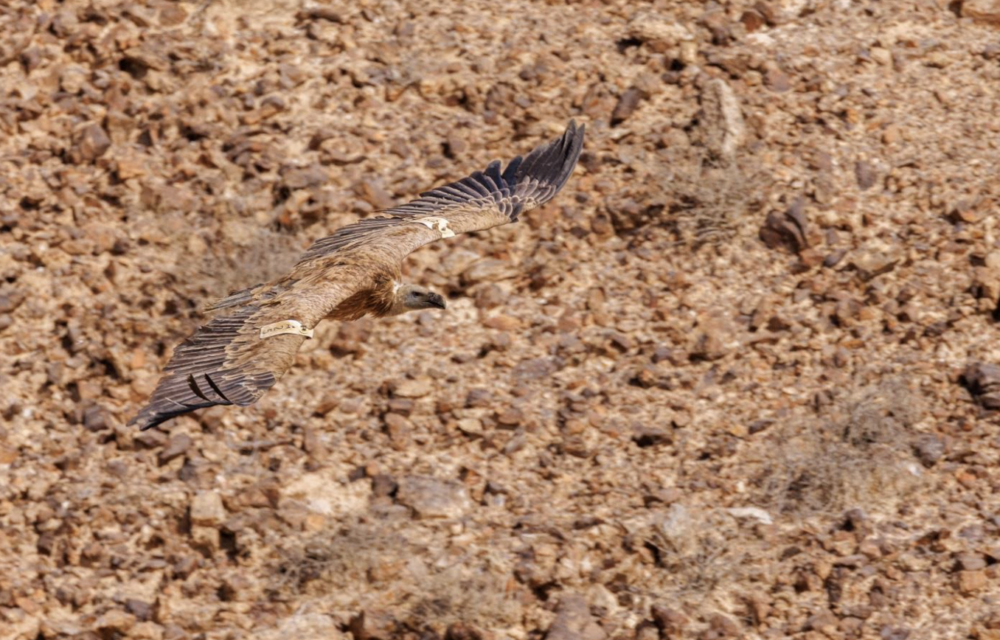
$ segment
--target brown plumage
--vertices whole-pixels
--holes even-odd
[[[230,404],[245,406],[256,402],[291,365],[299,347],[322,319],[355,320],[366,315],[385,317],[416,309],[445,307],[443,297],[418,286],[400,284],[400,265],[408,254],[426,244],[461,233],[486,229],[516,221],[520,213],[543,204],[555,196],[568,180],[582,151],[584,127],[571,122],[561,137],[511,161],[501,173],[500,162],[492,162],[485,170],[425,193],[412,202],[384,211],[380,216],[362,220],[314,243],[290,272],[278,280],[233,293],[207,309],[228,311],[204,325],[177,348],[149,402],[131,422],[145,430],[173,417],[199,408]]]

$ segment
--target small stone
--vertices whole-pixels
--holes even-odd
[[[404,416],[394,413],[387,413],[384,419],[389,437],[395,446],[404,446],[410,443],[413,427],[411,422]]]
[[[512,427],[520,425],[525,419],[523,411],[512,406],[501,413],[497,417],[498,424],[507,427]]]
[[[1000,410],[1000,366],[987,363],[973,363],[968,366],[962,374],[960,379],[981,406],[989,410]]]
[[[126,611],[134,616],[138,621],[147,621],[152,619],[154,614],[154,606],[146,601],[130,598],[125,601]]]
[[[876,182],[877,177],[874,168],[868,161],[860,160],[855,163],[855,175],[858,186],[861,191],[865,191],[872,187]]]
[[[868,281],[893,270],[903,257],[892,246],[880,246],[859,250],[851,254],[850,264],[858,273],[862,280]]]
[[[693,361],[702,360],[712,361],[724,357],[732,347],[732,329],[726,319],[716,316],[709,316],[700,320],[694,338],[694,343],[690,351],[690,357]]]
[[[563,367],[557,358],[547,357],[534,359],[524,360],[513,368],[512,375],[520,381],[525,381],[536,380],[548,377]]]
[[[11,464],[17,460],[19,456],[18,450],[14,448],[2,445],[0,445],[0,465],[4,465]]]
[[[791,88],[790,77],[777,67],[773,67],[765,73],[765,84],[773,91],[779,93],[788,92]]]
[[[918,438],[914,446],[914,450],[917,456],[925,467],[932,467],[943,457],[946,448],[945,443],[940,437],[930,434],[926,434]]]
[[[556,617],[545,636],[545,640],[603,640],[607,635],[590,613],[590,609],[584,597],[578,594],[569,593],[562,596],[556,611]]]
[[[961,571],[958,573],[957,584],[958,589],[961,594],[967,596],[973,595],[984,588],[987,583],[987,577],[985,571],[979,570],[972,570],[970,571]]]
[[[647,447],[670,444],[674,441],[671,432],[667,430],[652,426],[640,425],[633,430],[632,440],[640,447]]]
[[[620,97],[612,113],[610,121],[612,126],[616,126],[630,117],[638,107],[645,95],[643,91],[634,86],[625,90]]]
[[[165,447],[161,451],[158,456],[158,461],[160,465],[166,464],[168,462],[185,454],[192,444],[192,440],[187,434],[179,434],[170,438]]]
[[[965,571],[979,571],[986,568],[987,564],[985,557],[981,553],[963,552],[956,555],[956,564],[959,569]]]
[[[1000,0],[966,0],[961,3],[961,16],[970,18],[976,22],[994,25],[1000,25]]]
[[[804,631],[819,631],[823,633],[831,634],[835,632],[838,624],[838,621],[835,615],[829,611],[823,611],[809,617],[806,621]]]
[[[327,173],[319,164],[314,163],[306,167],[287,166],[283,167],[281,172],[283,185],[291,190],[305,189],[321,185],[328,181],[329,177]]]
[[[445,145],[445,154],[451,158],[456,158],[464,154],[468,147],[465,141],[453,133],[448,135]]]
[[[105,430],[112,427],[111,417],[109,411],[101,405],[94,404],[84,409],[83,420],[84,427],[89,431],[96,432]]]
[[[461,622],[453,622],[447,629],[445,633],[445,640],[484,640],[484,634],[474,627]]]
[[[746,11],[741,15],[740,20],[748,33],[752,33],[762,28],[766,23],[764,17],[758,12],[752,9]]]
[[[393,387],[393,394],[395,397],[408,398],[420,398],[429,395],[434,389],[428,381],[421,379],[416,380],[404,380],[400,382]]]
[[[101,126],[97,124],[90,124],[83,128],[78,135],[76,149],[76,151],[81,161],[86,162],[90,162],[102,156],[107,152],[111,145],[111,141],[107,134]]]
[[[220,526],[225,520],[227,514],[220,495],[214,491],[203,491],[196,494],[191,503],[190,508],[190,517],[193,524],[214,527]]]
[[[397,623],[391,615],[383,611],[366,609],[349,621],[348,629],[355,640],[386,640],[397,637]]]
[[[459,430],[469,435],[480,436],[483,434],[483,428],[482,421],[477,418],[463,418],[458,421],[457,425]]]
[[[176,26],[184,22],[188,15],[186,10],[175,4],[171,3],[164,6],[160,11],[159,18],[159,22],[161,26],[166,27]]]
[[[372,493],[375,498],[392,496],[398,489],[398,484],[392,476],[385,474],[376,474],[372,479]]]
[[[709,623],[710,631],[714,632],[716,638],[739,637],[741,634],[741,630],[738,624],[726,615],[719,613],[715,613],[709,619]]]
[[[661,604],[656,604],[651,607],[651,614],[654,622],[664,637],[669,638],[680,637],[690,620],[684,614],[677,610]]]
[[[411,508],[419,518],[460,518],[472,508],[472,502],[465,486],[458,482],[425,476],[406,476],[400,480],[396,499],[398,503]]]
[[[506,315],[501,314],[499,315],[490,317],[483,322],[483,325],[488,328],[503,331],[516,331],[522,327],[521,321],[516,318]]]
[[[803,198],[796,198],[784,212],[772,211],[767,217],[759,232],[759,237],[768,247],[773,249],[783,247],[793,252],[800,252],[809,246],[807,237],[808,229],[808,221],[804,212],[805,204]]]
[[[659,345],[654,350],[652,357],[652,362],[655,364],[666,361],[670,362],[672,364],[678,364],[678,360],[670,347],[663,345]]]
[[[377,182],[370,179],[363,180],[357,190],[360,196],[378,210],[383,210],[391,208],[395,205],[395,201],[389,193]]]
[[[94,628],[103,634],[126,634],[134,625],[136,620],[134,616],[121,610],[113,609],[102,614],[94,623]]]
[[[669,20],[663,16],[647,13],[639,13],[629,23],[628,27],[630,36],[646,44],[654,53],[665,53],[670,49],[686,42],[692,41],[693,36],[683,24]]]

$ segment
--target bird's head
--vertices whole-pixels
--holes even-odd
[[[416,310],[432,308],[445,309],[446,307],[445,299],[439,294],[417,285],[402,285],[397,294],[402,305],[407,310]]]

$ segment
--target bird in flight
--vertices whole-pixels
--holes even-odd
[[[523,212],[546,203],[558,193],[571,176],[582,150],[584,127],[572,121],[561,136],[508,163],[502,171],[500,161],[491,162],[485,170],[420,195],[416,200],[381,212],[380,216],[361,220],[313,243],[289,273],[278,280],[237,291],[207,308],[227,312],[210,321],[177,347],[147,405],[129,422],[145,430],[186,412],[217,405],[250,406],[272,387],[293,362],[298,349],[322,319],[353,321],[367,315],[386,317],[420,309],[445,308],[444,297],[421,286],[401,283],[401,263],[411,252],[436,240],[515,222]]]

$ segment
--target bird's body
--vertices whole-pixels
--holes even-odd
[[[444,308],[444,298],[419,286],[401,283],[401,264],[409,253],[435,240],[516,221],[518,214],[552,199],[568,179],[582,150],[583,128],[571,123],[562,137],[510,162],[501,174],[498,161],[462,180],[427,192],[415,201],[383,212],[384,216],[364,219],[314,243],[286,277],[237,292],[210,306],[207,310],[223,312],[178,346],[147,406],[131,421],[145,429],[192,410],[222,404],[250,405],[262,396],[291,365],[299,346],[312,335],[312,329],[324,319],[351,321],[369,315],[376,317],[394,316],[413,309]]]

